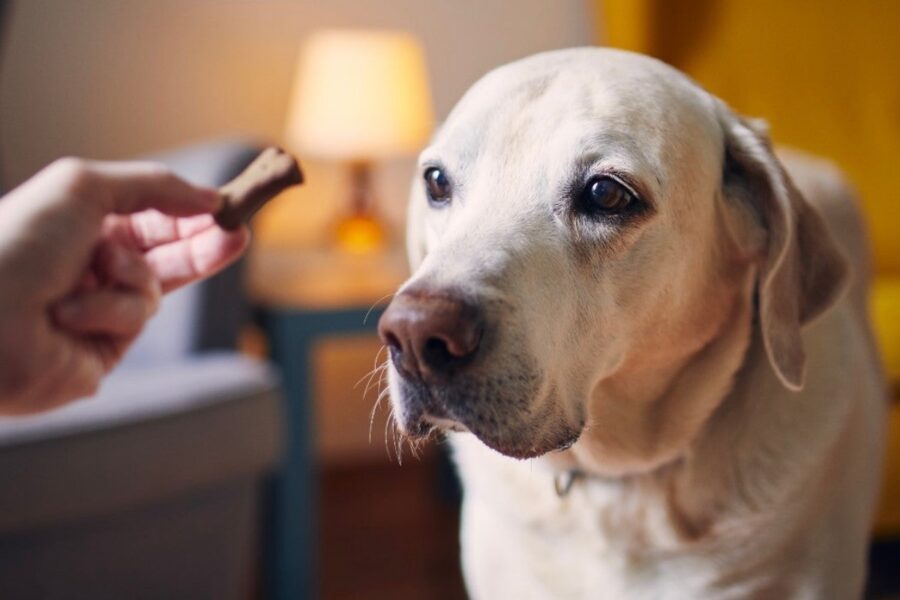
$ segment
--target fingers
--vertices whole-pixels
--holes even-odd
[[[250,237],[249,231],[246,227],[233,231],[225,231],[217,227],[209,227],[193,235],[152,249],[145,255],[151,269],[160,282],[163,294],[193,281],[211,276],[238,258],[248,246]]]
[[[160,166],[149,163],[108,163],[66,159],[53,164],[5,196],[0,203],[0,279],[9,284],[3,299],[4,313],[10,318],[25,321],[28,342],[40,351],[29,352],[21,338],[13,337],[14,352],[33,365],[26,370],[18,387],[0,379],[0,396],[5,388],[12,389],[27,406],[33,399],[54,404],[90,392],[124,352],[157,308],[160,292],[157,270],[165,275],[168,287],[213,273],[235,258],[247,244],[248,231],[228,235],[210,224],[210,218],[180,221],[172,218],[209,214],[221,208],[222,200],[216,190],[191,185]],[[141,245],[126,245],[104,235],[105,224],[111,215],[127,215],[153,210],[135,221],[138,225],[129,235]],[[161,250],[160,262],[150,265],[140,251],[152,247]],[[170,255],[176,262],[167,266],[164,256]],[[9,367],[5,356],[0,367]]]
[[[178,240],[198,233],[215,225],[213,215],[204,214],[190,217],[176,218],[153,210],[149,210],[130,215],[112,215],[107,218],[103,228],[105,237],[115,240],[129,247],[145,251],[160,245]]]
[[[30,375],[28,381],[20,381],[17,388],[9,389],[3,386],[0,406],[0,415],[9,416],[21,416],[51,410],[79,398],[89,396],[96,392],[103,377],[108,370],[102,359],[97,355],[84,351],[68,339],[64,339],[61,343],[55,346],[48,360],[42,362],[39,369],[33,367],[34,373]]]
[[[110,217],[104,225],[104,234],[110,239],[145,252],[153,273],[160,283],[164,293],[191,282],[214,274],[238,258],[249,244],[249,231],[246,227],[233,231],[225,231],[218,227],[210,214],[183,218],[176,218],[154,211],[147,211],[131,215]]]
[[[163,167],[150,163],[111,163],[69,158],[55,162],[5,196],[0,204],[0,237],[4,260],[0,262],[0,277],[6,281],[14,280],[22,297],[49,302],[64,296],[80,286],[107,219],[112,215],[140,212],[153,209],[171,216],[189,216],[213,213],[221,207],[222,199],[216,190],[192,185],[177,177]],[[156,226],[145,228],[146,237],[160,236]],[[177,228],[160,239],[170,239],[179,235]]]
[[[152,209],[174,216],[188,216],[214,212],[222,206],[222,198],[216,190],[193,185],[178,177],[162,165],[150,162],[105,162],[70,158],[54,162],[55,176],[60,178],[70,193],[91,205],[96,205],[102,214],[114,213],[127,214]]]
[[[158,303],[161,293],[160,284],[144,257],[142,253],[128,249],[114,242],[104,241],[99,245],[95,262],[97,275],[102,282],[109,286],[124,288],[143,294],[149,299],[154,306]]]
[[[93,269],[85,271],[75,287],[75,293],[94,290],[100,287],[100,281]]]
[[[95,275],[98,285],[93,287],[83,287],[52,307],[52,315],[57,326],[76,336],[114,336],[129,339],[137,336],[146,322],[157,310],[161,293],[160,284],[141,253],[124,248],[115,242],[103,241],[97,249],[93,263]]]
[[[157,307],[155,302],[140,293],[115,289],[104,288],[99,290],[88,292],[71,297],[54,306],[52,312],[56,324],[71,334],[87,336],[113,336],[130,338],[138,335],[146,322],[155,312]]]

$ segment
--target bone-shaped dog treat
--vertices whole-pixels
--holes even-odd
[[[218,190],[224,199],[223,207],[214,217],[220,227],[231,230],[239,228],[243,224],[249,222],[250,218],[268,201],[285,189],[303,182],[303,174],[295,158],[279,148],[271,147],[264,150],[241,174]]]

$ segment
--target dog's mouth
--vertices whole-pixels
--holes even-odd
[[[554,402],[532,403],[537,386],[531,384],[528,395],[518,396],[490,397],[486,390],[495,389],[493,385],[466,383],[450,387],[428,385],[402,377],[398,378],[399,397],[392,400],[399,405],[394,415],[402,432],[412,440],[421,440],[429,437],[437,431],[471,432],[483,443],[499,453],[518,459],[534,458],[555,451],[563,450],[575,444],[584,426],[570,426],[554,416]],[[541,407],[538,411],[529,409],[534,403]]]
[[[414,441],[428,438],[436,432],[458,432],[462,433],[471,431],[465,425],[457,421],[447,418],[435,416],[428,413],[421,413],[415,417],[406,416],[397,419],[403,433],[409,438]]]

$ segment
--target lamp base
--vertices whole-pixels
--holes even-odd
[[[382,223],[370,213],[348,215],[342,218],[337,224],[335,233],[337,246],[348,253],[361,254],[372,252],[380,249],[384,246],[385,232]]]
[[[371,163],[364,161],[357,161],[350,164],[351,194],[351,213],[341,218],[336,227],[336,241],[339,248],[350,253],[360,254],[374,251],[383,247],[385,238],[384,226],[376,217],[372,209]]]

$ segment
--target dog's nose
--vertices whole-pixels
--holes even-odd
[[[482,337],[483,325],[479,312],[475,306],[454,294],[429,292],[420,290],[409,290],[396,295],[380,320],[378,330],[382,341],[389,346],[394,365],[406,375],[431,383],[445,380],[470,363],[477,351]]]

